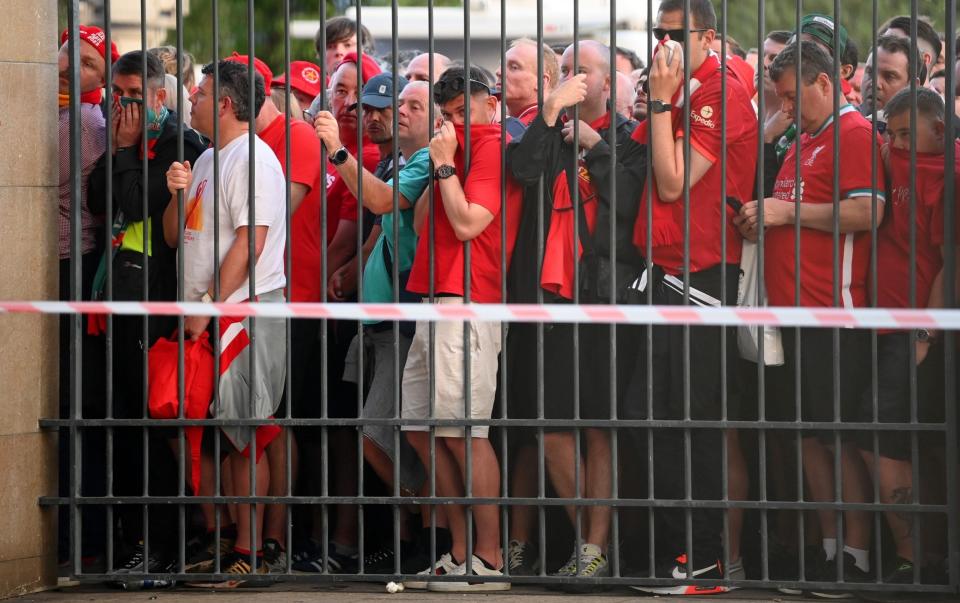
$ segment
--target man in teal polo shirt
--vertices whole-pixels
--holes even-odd
[[[363,303],[391,303],[395,301],[420,301],[406,293],[406,281],[412,264],[417,241],[414,225],[414,206],[426,189],[431,175],[428,144],[432,131],[440,125],[440,111],[435,108],[436,123],[431,128],[429,88],[426,82],[409,82],[399,77],[397,102],[398,122],[398,145],[404,164],[397,172],[387,154],[374,174],[362,168],[351,154],[334,158],[333,163],[349,189],[359,198],[358,183],[362,173],[362,204],[379,218],[364,246]],[[425,470],[404,436],[399,438],[399,449],[395,445],[395,427],[383,425],[364,425],[364,458],[392,491],[394,486],[394,463],[399,463],[400,489],[404,495],[418,494],[425,481]],[[362,414],[364,418],[399,418],[399,408],[394,408],[394,323],[369,321],[365,325],[363,341],[365,358],[372,358],[373,370]],[[363,90],[360,101],[363,106],[365,134],[382,146],[391,143],[394,96],[392,74],[383,74],[370,80]],[[403,572],[417,571],[429,565],[429,530],[420,539],[408,531],[404,521],[401,528]],[[315,124],[318,136],[329,149],[340,149],[339,127],[331,114],[323,112],[317,116]],[[389,545],[366,557],[364,572],[370,573],[393,572],[395,553]],[[413,323],[399,323],[399,366],[404,366],[413,333]],[[437,557],[449,549],[449,532],[437,527]],[[357,344],[355,340],[347,359],[346,380],[356,373]],[[399,274],[399,289],[395,292],[393,285],[394,268]],[[397,190],[398,211],[394,214],[394,186]]]

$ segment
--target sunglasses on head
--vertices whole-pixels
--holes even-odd
[[[693,30],[653,28],[654,37],[659,41],[663,41],[668,34],[670,39],[679,43],[683,43],[686,37],[687,31],[691,33],[701,33],[709,30],[705,28],[691,29]]]
[[[472,78],[468,80],[462,77],[457,77],[449,80],[440,80],[434,86],[434,93],[436,97],[446,96],[449,92],[454,94],[463,92],[469,81],[470,93],[481,92],[494,93],[487,84],[478,80]]]

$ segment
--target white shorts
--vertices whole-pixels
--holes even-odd
[[[430,416],[430,345],[429,322],[417,322],[416,329],[408,354],[402,381],[403,406],[401,416],[405,419],[465,419],[463,334],[464,322],[441,321],[436,323],[434,343],[435,347],[434,412]],[[491,419],[497,385],[498,359],[501,349],[501,323],[468,321],[470,336],[470,419]],[[465,437],[465,427],[436,427],[436,435],[440,437]],[[471,426],[472,437],[488,437],[489,426]],[[457,297],[436,298],[436,303],[449,304],[462,304],[464,299]],[[403,431],[429,431],[427,425],[403,425]]]

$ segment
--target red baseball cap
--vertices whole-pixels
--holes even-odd
[[[316,65],[307,61],[295,61],[290,63],[290,76],[289,80],[291,89],[294,89],[313,98],[317,97],[321,92],[322,86],[321,81],[320,68]],[[282,88],[286,83],[286,76],[282,74],[273,80],[273,86]]]
[[[264,81],[265,91],[269,92],[273,79],[273,75],[272,72],[265,62],[255,57],[254,58],[254,69],[263,77]],[[241,55],[235,51],[224,60],[231,61],[247,65],[249,62],[249,55]]]
[[[362,72],[363,84],[365,84],[373,77],[381,73],[382,71],[378,63],[370,55],[366,53],[362,55]],[[335,71],[344,64],[350,63],[357,64],[359,55],[355,52],[350,52],[344,56],[343,60],[333,69]]]
[[[105,60],[106,44],[106,36],[101,28],[94,26],[79,25],[79,38],[94,47]],[[111,40],[110,50],[111,54],[111,64],[115,63],[120,56],[115,43]],[[69,29],[65,29],[61,34],[60,39],[60,45],[64,44],[67,40],[69,35]]]

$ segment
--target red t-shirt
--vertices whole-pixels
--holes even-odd
[[[877,283],[878,306],[886,308],[910,308],[910,234],[911,212],[910,187],[910,152],[891,148],[889,172],[891,181],[883,224],[878,231],[877,252],[878,256]],[[916,308],[927,308],[933,282],[943,265],[941,247],[944,242],[944,190],[945,154],[918,154],[916,163],[915,220],[916,252]],[[956,181],[960,183],[960,141],[955,141],[957,163],[955,167]],[[960,202],[960,187],[957,187],[957,201]]]
[[[755,182],[758,147],[758,120],[750,95],[731,70],[722,75],[718,58],[711,54],[691,77],[690,120],[690,145],[714,163],[698,182],[690,187],[690,272],[699,272],[723,263],[739,264],[742,239],[732,222],[734,212],[720,195],[723,174],[720,165],[723,124],[722,107],[722,81],[726,78],[727,141],[726,168],[726,195],[744,202],[755,198]],[[679,275],[684,269],[684,204],[682,199],[669,203],[660,202],[655,183],[653,187],[653,255],[651,260],[670,274]],[[647,239],[647,207],[649,190],[645,187],[634,231],[634,243],[642,253],[646,253]],[[682,107],[676,107],[676,100],[682,92],[682,86],[673,102],[672,122],[676,138],[684,136]],[[636,128],[632,138],[641,144],[648,144],[648,118]],[[726,227],[726,258],[721,255],[721,223]]]
[[[872,190],[870,144],[879,145],[881,140],[872,138],[871,124],[849,104],[840,109],[840,199],[872,196]],[[833,233],[802,227],[800,245],[800,306],[833,307],[834,274],[833,269]],[[834,125],[832,116],[817,133],[801,135],[801,203],[833,204]],[[765,276],[769,304],[776,306],[791,306],[795,304],[795,225],[785,225],[767,229],[765,236]],[[867,306],[866,287],[870,248],[870,232],[840,233],[838,253],[841,271],[837,278],[841,279],[841,305],[846,308]],[[794,201],[794,188],[797,157],[795,144],[788,150],[775,182],[773,196],[782,200]],[[880,203],[885,200],[883,163],[878,159],[876,181],[880,187],[876,192]]]
[[[457,125],[458,148],[455,158],[456,176],[463,186],[466,199],[487,209],[494,217],[490,224],[471,242],[471,302],[496,303],[502,301],[501,283],[503,272],[508,269],[516,238],[522,204],[522,189],[511,179],[507,178],[506,205],[506,252],[507,266],[501,266],[501,158],[500,149],[501,129],[499,124],[471,125],[471,159],[469,173],[465,180],[463,167],[464,127]],[[435,221],[434,254],[434,293],[464,296],[464,282],[465,244],[458,240],[446,214],[439,185],[434,188],[433,213]],[[425,296],[429,294],[430,258],[428,224],[419,238],[407,287],[410,292]]]
[[[302,206],[311,203],[318,206],[320,186],[320,165],[321,157],[320,144],[312,128],[303,121],[293,120],[290,124],[290,170],[286,163],[286,140],[285,115],[280,115],[257,135],[273,150],[285,172],[289,174],[291,183],[306,185],[309,190],[291,219],[291,274],[288,279],[290,301],[320,301],[319,267],[311,264],[308,260],[315,256],[319,258],[319,242],[313,240],[310,230],[304,228]]]

